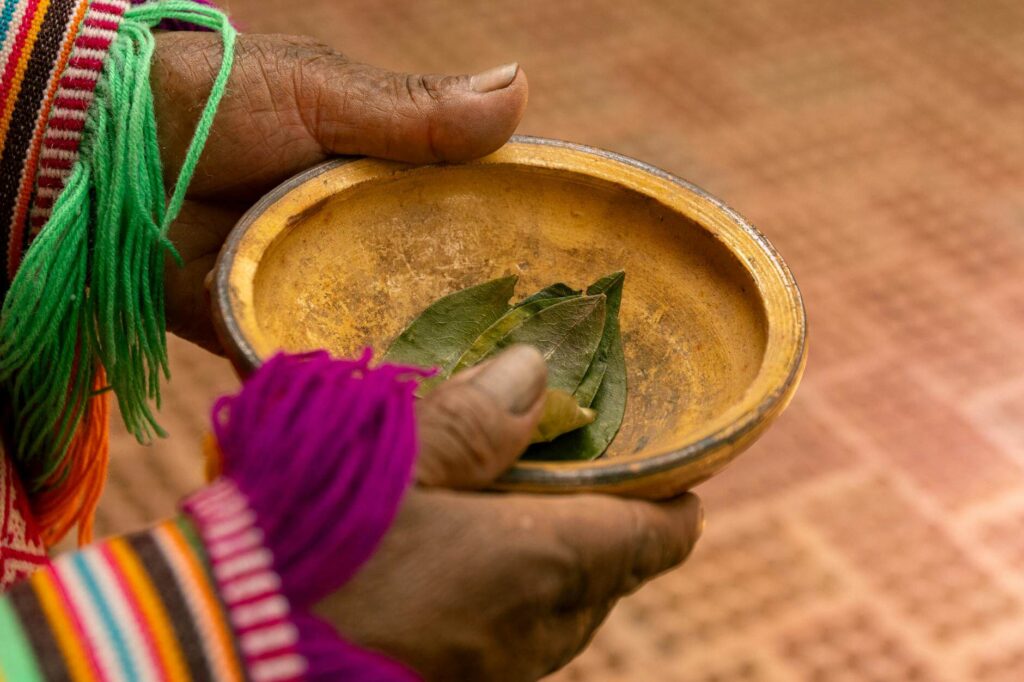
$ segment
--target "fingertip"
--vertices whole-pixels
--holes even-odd
[[[513,62],[472,76],[417,75],[389,72],[364,64],[335,60],[320,60],[306,74],[316,85],[316,115],[311,124],[314,136],[327,152],[342,154],[360,154],[414,163],[455,162],[478,158],[496,150],[508,141],[523,116],[528,98],[528,82],[524,70]]]
[[[472,382],[492,399],[505,411],[515,416],[523,416],[535,408],[538,401],[543,398],[546,384],[547,370],[545,361],[541,353],[532,346],[519,344],[503,351],[478,374],[474,376]]]
[[[634,568],[634,576],[641,582],[678,566],[690,556],[703,530],[703,507],[700,499],[692,493],[686,493],[678,497],[661,503],[635,502],[643,507],[637,510],[639,519],[635,530],[640,549],[637,553]]]
[[[448,97],[442,99],[431,123],[432,138],[430,147],[437,160],[454,162],[465,161],[484,156],[498,149],[505,144],[514,133],[524,115],[528,100],[528,80],[522,68],[518,68],[513,79],[504,87],[484,92],[477,91],[472,84],[472,78],[455,79]]]
[[[543,406],[546,381],[546,365],[540,353],[532,347],[518,345],[508,349],[490,360],[457,375],[434,390],[417,405],[421,449],[417,474],[419,482],[426,485],[471,489],[485,488],[514,463],[526,448]]]
[[[689,530],[690,550],[703,534],[705,523],[703,503],[697,495],[688,492],[666,503],[675,509],[679,515],[683,527]]]

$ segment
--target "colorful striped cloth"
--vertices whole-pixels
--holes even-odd
[[[58,560],[18,585],[0,600],[0,681],[21,682],[67,679],[102,682],[109,680],[250,680],[235,642],[228,611],[220,599],[207,557],[191,523],[179,517],[145,532],[99,544]]]
[[[103,62],[128,2],[121,0],[0,0],[0,110],[0,229],[4,234],[0,272],[0,299],[4,295],[30,241],[44,222],[76,159],[85,119]]]

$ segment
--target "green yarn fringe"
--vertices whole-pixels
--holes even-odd
[[[81,153],[49,219],[26,253],[0,312],[0,380],[13,403],[14,457],[27,477],[28,490],[37,491],[60,464],[83,416],[98,363],[104,365],[127,429],[143,442],[165,434],[153,412],[160,407],[160,377],[169,378],[164,307],[164,251],[181,261],[166,234],[181,208],[226,85],[233,61],[236,32],[222,12],[185,0],[166,0],[130,8],[126,13],[108,55],[88,116]],[[156,44],[151,29],[167,18],[180,20],[220,32],[223,46],[222,63],[170,196],[166,197],[149,73]]]

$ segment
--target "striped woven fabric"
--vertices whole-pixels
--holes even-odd
[[[136,535],[114,539],[60,559],[13,588],[0,602],[0,640],[4,648],[0,661],[0,681],[30,682],[54,679],[97,680],[243,680],[248,679],[234,641],[229,616],[216,592],[215,582],[193,526],[182,517]]]
[[[220,593],[231,616],[240,647],[252,679],[261,682],[282,682],[302,679],[308,665],[298,651],[299,632],[292,620],[288,601],[281,591],[281,580],[274,570],[272,552],[265,546],[263,534],[256,525],[256,516],[245,497],[230,479],[220,478],[185,500],[183,506],[192,518],[208,552]]]
[[[128,2],[119,0],[0,0],[0,199],[0,229],[4,235],[0,276],[0,297],[6,292],[32,234],[29,218],[37,231],[45,223],[52,205],[76,159],[85,118],[104,59]]]
[[[123,0],[94,0],[89,6],[79,34],[75,41],[66,70],[61,75],[40,150],[37,177],[37,187],[31,210],[29,239],[35,236],[47,220],[57,195],[63,187],[77,156],[88,108],[91,103],[106,52],[114,38],[121,19],[129,4]]]

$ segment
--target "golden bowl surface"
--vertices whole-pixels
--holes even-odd
[[[518,137],[492,155],[467,164],[416,166],[370,159],[338,159],[320,165],[284,183],[257,203],[235,227],[217,265],[214,302],[220,335],[237,370],[244,375],[277,350],[299,351],[324,348],[339,356],[352,356],[369,346],[381,351],[426,306],[443,294],[513,272],[520,277],[518,293],[524,295],[559,280],[578,288],[611,271],[627,271],[620,315],[630,391],[622,430],[604,457],[586,462],[520,462],[499,481],[498,488],[544,492],[597,491],[652,498],[672,497],[715,474],[755,440],[788,404],[799,382],[806,356],[804,307],[793,276],[769,242],[737,214],[693,185],[639,162],[607,152],[551,140]]]

